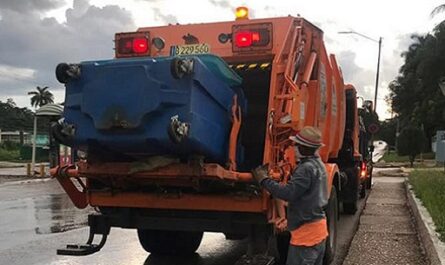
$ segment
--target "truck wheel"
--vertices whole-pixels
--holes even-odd
[[[335,257],[337,241],[337,234],[338,212],[338,202],[336,188],[337,187],[333,186],[331,191],[331,195],[329,199],[328,204],[326,211],[327,222],[329,235],[326,241],[326,247],[325,254],[323,262],[324,265],[327,265],[331,263]]]
[[[189,255],[195,253],[199,246],[201,242],[203,236],[203,232],[187,231],[172,231],[158,230],[142,229],[138,229],[138,236],[140,243],[145,250],[153,254],[170,255]]]
[[[357,211],[357,207],[359,188],[358,171],[359,170],[354,167],[345,170],[346,173],[348,177],[348,182],[346,188],[343,192],[344,192],[348,195],[346,196],[347,200],[343,201],[343,209],[344,213],[353,215]]]
[[[360,198],[362,199],[366,197],[366,195],[367,183],[368,179],[361,185],[360,192]]]
[[[352,215],[356,213],[357,209],[357,201],[353,201],[355,202],[344,202],[343,205],[343,209],[344,213]]]
[[[366,181],[365,183],[366,187],[366,189],[369,189],[369,191],[372,187],[372,168],[369,175],[369,177]]]

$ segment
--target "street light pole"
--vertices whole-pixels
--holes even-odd
[[[363,34],[353,31],[340,31],[339,34],[355,34],[372,41],[375,42],[377,42],[379,46],[378,49],[378,58],[377,62],[376,79],[375,86],[374,105],[374,109],[373,107],[374,112],[376,112],[377,100],[378,91],[379,77],[380,63],[381,53],[382,37],[379,38],[379,40],[374,39]]]
[[[377,66],[376,75],[375,90],[374,107],[374,112],[376,112],[377,104],[378,85],[379,83],[379,71],[380,65],[381,51],[382,37],[380,37],[378,43],[379,46],[378,51],[378,57]]]

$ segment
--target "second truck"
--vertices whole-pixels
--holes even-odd
[[[277,181],[286,182],[297,165],[289,137],[305,125],[318,127],[322,132],[324,145],[319,152],[328,173],[329,202],[326,208],[329,232],[325,262],[330,264],[335,254],[340,204],[346,213],[355,214],[360,191],[367,186],[368,173],[362,152],[367,152],[366,139],[360,138],[361,125],[358,114],[356,88],[345,84],[335,56],[327,53],[320,29],[301,17],[284,17],[248,20],[247,9],[239,8],[236,21],[140,28],[135,32],[115,34],[115,59],[91,61],[74,64],[58,64],[56,78],[67,86],[63,119],[51,126],[54,137],[61,143],[78,150],[79,155],[76,163],[51,170],[77,208],[94,207],[98,212],[89,216],[90,237],[85,245],[69,245],[57,253],[68,255],[87,255],[99,251],[104,244],[111,227],[137,229],[140,243],[145,250],[152,253],[173,255],[194,253],[200,245],[204,232],[222,232],[229,239],[248,239],[248,255],[269,253],[270,241],[280,246],[287,244],[288,236],[275,230],[274,222],[285,217],[285,205],[260,188],[253,180],[250,170],[268,162],[270,173]],[[285,251],[278,246],[277,262],[285,262]],[[94,235],[103,235],[100,244],[93,243]]]

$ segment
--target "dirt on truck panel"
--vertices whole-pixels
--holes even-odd
[[[268,242],[277,242],[281,246],[287,244],[288,236],[275,232],[274,221],[286,215],[283,202],[273,198],[254,183],[250,170],[267,162],[270,175],[279,182],[286,182],[297,165],[289,137],[305,126],[316,126],[322,131],[324,145],[319,152],[328,172],[329,203],[326,210],[329,229],[325,262],[329,263],[335,256],[339,202],[346,213],[355,214],[359,194],[365,192],[372,168],[367,167],[368,152],[366,135],[360,121],[354,85],[344,84],[343,77],[334,55],[327,53],[321,30],[301,17],[286,17],[255,19],[242,18],[235,21],[139,28],[136,32],[115,33],[116,59],[58,64],[55,77],[67,87],[63,119],[52,125],[53,136],[61,143],[81,152],[74,164],[53,168],[52,172],[76,206],[82,209],[88,205],[98,208],[101,213],[89,216],[90,236],[103,235],[100,244],[72,245],[58,253],[69,255],[87,255],[98,251],[105,243],[111,227],[137,228],[140,243],[147,252],[173,255],[194,253],[198,248],[204,231],[225,233],[228,239],[249,239],[247,258],[268,252]],[[287,258],[281,248],[278,253],[271,253],[280,264]]]

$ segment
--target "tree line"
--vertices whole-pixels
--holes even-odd
[[[445,129],[445,95],[443,95],[439,87],[440,80],[445,77],[445,20],[436,26],[431,32],[424,35],[413,34],[410,38],[414,41],[401,56],[404,58],[404,63],[399,71],[399,75],[390,83],[389,87],[390,93],[387,100],[396,116],[394,119],[388,120],[382,123],[382,129],[379,133],[379,137],[383,140],[387,141],[390,145],[397,145],[399,154],[404,155],[409,155],[412,162],[416,155],[423,151],[429,150],[431,146],[431,138],[435,135],[437,130],[441,130]],[[445,11],[445,4],[436,7],[432,12],[430,16],[434,16]],[[396,136],[396,131],[400,133]]]
[[[26,107],[18,107],[12,98],[8,98],[5,102],[0,101],[0,129],[3,131],[16,131],[33,132],[33,126],[34,112]],[[52,93],[48,89],[48,87],[41,87],[37,86],[35,91],[31,91],[27,94],[31,96],[30,100],[33,107],[37,108],[45,105],[54,102],[54,97]],[[48,133],[48,124],[42,116],[39,120],[37,131],[40,133]]]
[[[389,84],[390,93],[389,98],[393,111],[398,115],[400,126],[405,127],[409,125],[418,127],[422,127],[427,137],[431,137],[438,130],[444,128],[445,122],[445,97],[442,93],[439,87],[439,80],[445,76],[445,23],[441,23],[433,32],[423,36],[417,35],[412,36],[414,43],[410,45],[407,51],[402,55],[405,59],[405,64],[401,67],[399,76]]]

